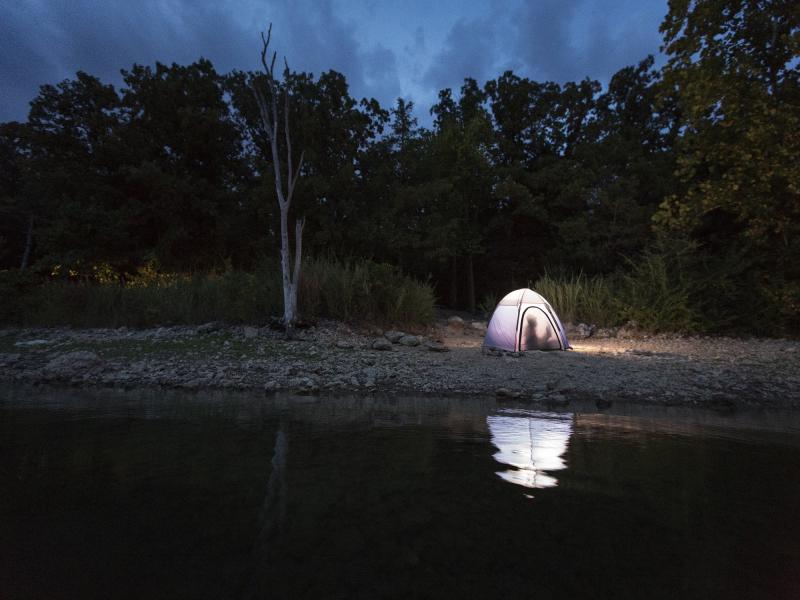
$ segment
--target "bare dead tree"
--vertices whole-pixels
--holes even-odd
[[[290,101],[288,85],[289,67],[284,57],[283,90],[275,78],[274,71],[277,52],[273,52],[271,57],[268,61],[272,25],[270,24],[266,35],[262,32],[261,61],[265,77],[252,79],[251,86],[259,109],[261,125],[269,141],[274,172],[276,192],[280,211],[281,249],[281,263],[284,305],[283,323],[288,337],[292,337],[294,324],[297,317],[297,298],[302,258],[302,235],[305,222],[304,218],[295,221],[295,238],[294,269],[290,272],[291,252],[288,229],[288,216],[296,185],[303,164],[304,152],[301,152],[296,169],[293,165],[292,148],[290,128]],[[284,187],[281,167],[280,146],[280,132],[281,120],[283,120],[286,159],[286,182]],[[282,108],[279,99],[282,94]],[[283,119],[280,114],[281,107],[283,112]]]

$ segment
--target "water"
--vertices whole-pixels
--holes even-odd
[[[800,425],[798,415],[769,413],[726,415],[696,411],[615,407],[603,413],[587,409],[550,413],[486,401],[434,399],[270,399],[256,396],[4,388],[0,392],[0,598],[726,598],[800,598]]]

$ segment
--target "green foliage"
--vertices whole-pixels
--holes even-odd
[[[796,2],[741,0],[693,0],[673,3],[661,27],[669,60],[664,68],[662,95],[676,100],[682,134],[676,141],[677,163],[675,190],[667,195],[656,218],[659,227],[693,237],[715,254],[705,262],[719,266],[728,276],[721,281],[722,304],[739,303],[735,282],[743,282],[760,307],[771,306],[769,322],[796,322],[796,309],[787,291],[800,276],[800,120],[800,15]],[[709,306],[709,314],[718,314],[720,321],[732,324],[748,312],[719,311]],[[733,255],[749,267],[747,273],[725,258]],[[741,248],[748,248],[750,255],[742,257]]]
[[[398,268],[385,264],[380,264],[369,261],[339,262],[318,259],[305,262],[301,277],[301,286],[299,297],[301,314],[319,315],[349,321],[355,320],[376,322],[427,323],[433,320],[434,293],[429,284],[419,282],[403,275]]]
[[[278,265],[265,265],[256,272],[228,271],[216,274],[186,276],[158,274],[145,269],[123,285],[113,282],[102,283],[86,280],[53,280],[37,284],[35,277],[8,271],[0,273],[0,293],[11,301],[3,302],[0,322],[42,326],[70,325],[85,327],[149,326],[175,324],[194,324],[217,320],[232,323],[266,323],[271,316],[282,314],[282,288]],[[410,323],[429,323],[433,317],[434,296],[431,286],[406,277],[396,267],[364,261],[347,263],[318,259],[305,262],[301,285],[300,317],[310,319],[324,317],[355,321]]]
[[[693,287],[696,283],[691,280],[690,262],[692,247],[679,241],[659,240],[655,246],[647,249],[635,260],[628,260],[630,271],[622,276],[622,284],[619,290],[622,303],[621,316],[650,331],[669,331],[688,332],[695,331],[700,325],[699,315],[692,303]]]
[[[620,306],[612,287],[611,278],[600,276],[588,277],[581,272],[576,276],[565,276],[557,277],[546,273],[535,282],[532,288],[550,302],[558,315],[564,322],[597,324],[603,326],[615,325],[619,319]]]

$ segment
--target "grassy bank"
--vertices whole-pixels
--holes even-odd
[[[281,316],[283,305],[280,273],[276,265],[267,265],[255,272],[229,271],[221,273],[187,275],[156,273],[145,269],[121,285],[117,282],[103,281],[42,280],[33,276],[10,272],[0,274],[0,294],[6,300],[0,308],[0,321],[14,325],[37,326],[68,325],[82,327],[146,326],[176,324],[195,324],[213,321],[233,323],[266,323],[271,316]],[[406,277],[397,268],[368,261],[347,262],[314,259],[304,262],[298,299],[300,315],[304,319],[328,318],[377,322],[428,323],[433,319],[434,294],[430,285]]]

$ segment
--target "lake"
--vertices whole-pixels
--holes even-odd
[[[615,405],[606,410],[576,404],[556,412],[486,399],[267,397],[247,394],[0,387],[0,598],[539,598],[800,598],[800,414],[767,412],[724,414],[697,410]]]

